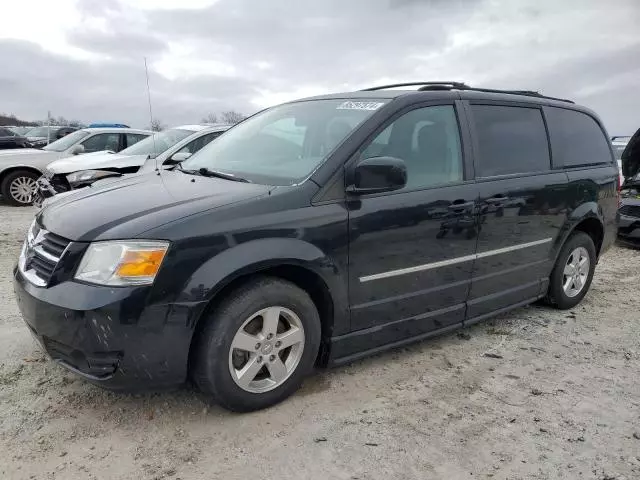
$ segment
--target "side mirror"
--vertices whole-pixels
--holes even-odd
[[[70,151],[71,154],[74,155],[78,155],[83,154],[85,153],[85,149],[83,145],[79,144],[75,144]]]
[[[178,164],[186,160],[193,155],[189,152],[176,152],[171,158],[164,162],[168,165],[173,165]]]
[[[351,184],[347,188],[347,192],[354,194],[365,194],[385,192],[397,190],[403,188],[407,182],[407,171],[405,163],[402,159],[391,157],[373,157],[359,160],[352,171],[351,180]]]

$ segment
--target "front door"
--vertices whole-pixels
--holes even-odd
[[[474,263],[473,280],[468,302],[468,321],[473,322],[502,309],[535,300],[544,290],[553,262],[551,253],[567,214],[568,183],[566,173],[560,170],[552,170],[548,140],[541,109],[535,106],[488,104],[470,104],[469,111],[475,146],[475,168],[480,195],[479,206],[479,233],[476,259]]]
[[[349,290],[352,338],[356,350],[368,349],[459,324],[463,321],[476,245],[476,218],[474,214],[477,189],[464,166],[457,110],[454,103],[422,106],[400,114],[360,151],[359,157],[390,156],[403,159],[407,166],[408,181],[404,189],[389,193],[348,198],[350,247],[349,252]]]

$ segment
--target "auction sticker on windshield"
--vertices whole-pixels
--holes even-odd
[[[383,102],[366,102],[350,101],[346,101],[340,105],[335,109],[342,110],[376,110],[384,104]]]

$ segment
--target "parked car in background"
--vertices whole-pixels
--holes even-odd
[[[79,129],[75,127],[61,126],[41,126],[30,129],[25,135],[33,148],[38,148],[43,147]]]
[[[18,135],[26,137],[26,133],[34,128],[33,126],[9,126],[5,128],[8,128]]]
[[[136,172],[147,162],[149,168],[166,165],[173,165],[185,160],[227,130],[231,125],[185,125],[162,131],[116,154],[106,153],[85,158],[70,157],[54,161],[48,165],[42,178],[38,179],[38,187],[35,203],[38,207],[45,199],[64,192],[88,186],[100,179]]]
[[[0,151],[0,191],[5,202],[18,206],[31,205],[32,197],[37,185],[36,181],[42,174],[46,166],[53,161],[61,158],[106,150],[117,152],[151,135],[150,131],[143,130],[116,128],[95,128],[78,130],[40,149],[27,148]]]
[[[129,126],[125,124],[113,123],[93,123],[87,126],[87,128],[130,128]]]
[[[29,148],[30,144],[26,137],[19,135],[13,131],[8,128],[4,127],[0,127],[0,150],[8,149],[25,148]]]
[[[588,292],[599,257],[613,243],[618,202],[617,173],[609,138],[596,114],[569,101],[545,97],[534,92],[476,89],[460,83],[422,83],[418,91],[401,91],[383,87],[298,100],[262,111],[237,125],[175,167],[110,180],[73,192],[40,210],[28,232],[14,274],[14,291],[27,327],[58,364],[96,384],[116,389],[167,388],[191,378],[204,393],[231,410],[247,411],[271,406],[292,394],[315,366],[335,365],[459,328],[541,299],[560,309],[574,308]]]
[[[628,137],[628,141],[625,148],[620,156],[624,178],[624,182],[621,192],[621,205],[618,211],[618,240],[622,243],[638,247],[640,247],[640,180],[639,176],[640,168],[640,128],[632,137]]]
[[[624,182],[624,177],[622,171],[621,157],[624,150],[626,146],[631,138],[630,136],[611,136],[613,150],[620,173],[621,186]]]

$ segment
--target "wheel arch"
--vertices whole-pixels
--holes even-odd
[[[348,330],[348,309],[346,301],[346,286],[342,287],[341,283],[344,279],[335,263],[315,246],[301,240],[293,239],[267,239],[247,242],[227,250],[213,258],[198,269],[191,278],[189,284],[184,288],[188,291],[202,284],[203,278],[215,279],[205,294],[204,306],[197,316],[189,349],[189,357],[191,361],[196,340],[205,323],[205,317],[233,291],[257,276],[266,276],[283,279],[292,283],[308,293],[317,308],[321,319],[322,339],[317,362],[322,365],[326,363],[329,341],[337,327],[340,331]]]
[[[596,217],[591,216],[582,220],[572,229],[572,233],[576,231],[580,231],[585,233],[590,236],[594,243],[598,257],[600,254],[604,238],[604,226],[602,221]]]
[[[604,227],[605,223],[601,207],[595,202],[585,202],[571,212],[568,224],[568,233],[564,236],[562,244],[564,244],[571,234],[575,231],[581,231],[589,235],[592,239],[596,248],[596,252],[599,257],[604,239]]]
[[[0,172],[0,185],[4,181],[7,176],[12,173],[18,171],[28,171],[37,175],[42,175],[42,171],[33,166],[27,165],[13,165],[8,167]]]

